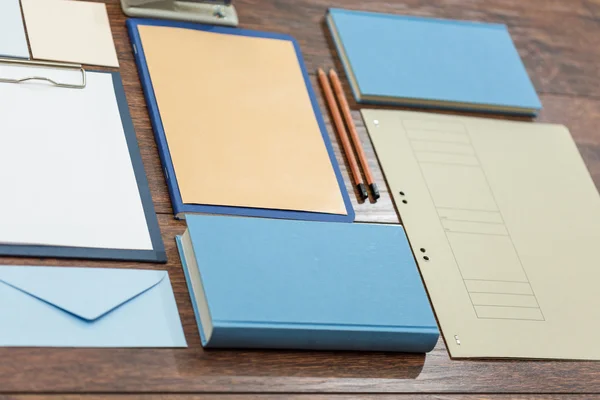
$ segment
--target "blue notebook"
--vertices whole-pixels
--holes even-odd
[[[377,103],[410,106],[443,108],[514,114],[536,115],[542,106],[505,25],[396,15],[335,9],[330,9],[327,16],[327,22],[352,88],[356,101],[360,103]]]
[[[334,151],[303,61],[298,43],[289,35],[232,28],[160,20],[128,19],[127,25],[167,183],[175,217],[181,218],[190,213],[222,214],[275,218],[345,222],[352,222],[355,216]],[[206,122],[215,116],[201,114],[207,106],[199,101],[191,101],[194,115],[200,115],[193,128],[185,130],[185,135],[208,138],[201,148],[219,156],[211,164],[191,172],[185,170],[187,179],[176,174],[177,156],[173,142],[169,146],[167,125],[164,110],[168,108],[158,95],[157,75],[152,78],[150,64],[152,55],[151,48],[156,49],[160,41],[161,48],[175,48],[179,42],[173,38],[185,31],[196,33],[208,33],[212,38],[220,34],[224,50],[228,41],[239,37],[264,39],[292,49],[291,57],[283,59],[272,58],[262,53],[240,57],[242,66],[249,64],[287,65],[292,62],[299,76],[299,86],[307,90],[301,94],[302,105],[313,120],[310,129],[286,137],[296,140],[310,140],[316,146],[308,151],[297,151],[293,171],[289,172],[281,162],[268,163],[266,155],[279,154],[282,148],[267,139],[257,138],[255,133],[265,131],[280,138],[292,130],[287,126],[264,128],[249,132],[246,125],[233,130],[206,128]],[[212,91],[204,84],[199,85],[205,98],[214,98],[213,104],[227,103],[222,109],[231,109],[231,114],[218,120],[238,118],[233,98],[240,99],[246,109],[249,103],[260,109],[261,99],[242,82],[235,93],[229,93],[222,86],[218,92]],[[190,81],[201,82],[199,76],[225,82],[228,75],[216,76],[201,69],[210,68],[200,62],[192,75],[180,71],[180,61],[176,60],[161,66],[160,72],[169,76],[186,76]],[[276,87],[275,93],[267,91],[266,79],[257,81],[263,82],[261,90],[270,98],[281,98],[278,104],[290,104],[285,85],[286,80],[280,77],[269,77]],[[260,148],[263,153],[255,151],[230,163],[231,149],[244,146],[243,138],[253,137],[256,143],[265,143]],[[297,183],[301,179],[310,180],[305,167],[299,168],[298,164],[310,165],[311,161],[328,169],[313,175],[328,178],[327,184],[321,186],[313,181],[306,185]],[[186,188],[189,194],[191,175],[196,187],[203,187],[203,199],[186,199]],[[247,170],[284,171],[266,179],[258,179]],[[194,35],[196,47],[188,52],[201,52],[208,41],[206,35]],[[257,205],[253,195],[266,192],[279,199]],[[231,148],[215,145],[210,135],[230,138]],[[151,41],[143,34],[149,30],[163,30],[160,40]],[[245,81],[254,79],[242,69],[234,73]],[[235,178],[244,177],[242,182],[227,178],[227,171],[239,171]],[[208,199],[215,191],[215,187],[222,193],[237,193],[230,196],[219,194]],[[192,146],[185,149],[186,157],[198,150]],[[276,118],[256,118],[262,125]],[[334,208],[326,203],[332,198],[336,199]],[[312,208],[300,202],[310,198]],[[232,59],[231,52],[225,51],[224,59]],[[250,194],[237,195],[238,191],[248,190]],[[182,104],[190,94],[182,93]],[[161,54],[163,59],[174,59],[169,55]],[[175,91],[172,81],[167,91]],[[210,158],[196,155],[196,160]],[[197,184],[197,181],[211,181],[206,184]],[[291,103],[298,101],[299,96],[291,99]],[[216,177],[212,181],[203,174]],[[179,125],[174,131],[184,131]],[[192,90],[189,84],[184,90]],[[326,200],[320,203],[316,198]],[[247,126],[251,121],[245,120]]]
[[[203,345],[207,347],[250,348],[287,348],[294,349],[429,352],[437,343],[439,331],[404,231],[400,225],[352,224],[192,215],[187,217],[188,231],[176,238]]]

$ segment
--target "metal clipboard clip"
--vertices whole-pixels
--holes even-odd
[[[58,69],[64,69],[78,71],[81,73],[81,83],[76,84],[70,83],[62,83],[48,77],[39,76],[33,75],[20,78],[4,78],[0,77],[0,82],[5,83],[14,83],[18,84],[30,81],[42,81],[47,82],[56,87],[76,89],[84,89],[86,86],[86,72],[83,67],[79,64],[48,62],[24,60],[20,60],[0,58],[0,67],[2,64],[11,65],[17,65],[37,67],[48,67]]]

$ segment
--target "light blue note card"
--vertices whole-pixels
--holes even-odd
[[[20,4],[20,0],[0,0],[0,57],[9,57],[29,59],[29,52]]]

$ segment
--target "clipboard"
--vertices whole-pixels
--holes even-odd
[[[203,213],[275,218],[344,222],[352,222],[354,218],[354,211],[321,114],[315,94],[311,86],[308,75],[302,59],[298,43],[291,37],[287,35],[189,23],[157,20],[129,19],[127,25],[152,124],[174,211],[176,218],[185,218],[185,213]],[[156,88],[152,78],[140,30],[153,27],[174,28],[180,33],[184,31],[231,35],[231,37],[259,38],[270,39],[274,42],[291,43],[295,54],[294,61],[298,63],[301,73],[303,95],[308,95],[307,103],[315,122],[319,145],[315,147],[319,151],[325,150],[324,156],[331,178],[328,189],[335,192],[339,213],[306,211],[302,209],[252,206],[226,203],[218,200],[211,202],[185,202],[181,176],[177,176],[173,148],[169,144],[164,115],[161,115],[160,99],[156,93]],[[252,193],[272,193],[277,191],[272,189],[266,181],[264,187],[255,186]],[[201,72],[196,70],[193,74],[187,75],[187,78],[192,79]],[[304,159],[305,164],[310,165],[308,161]],[[246,199],[240,195],[242,202]],[[186,48],[186,52],[194,51]]]
[[[597,266],[600,231],[600,195],[567,128],[561,125],[497,120],[416,112],[363,109],[362,114],[406,232],[451,356],[455,358],[507,358],[600,360],[600,349],[596,346],[600,317],[600,299],[597,294],[600,270]]]
[[[43,129],[39,129],[36,122],[24,121],[17,116],[3,119],[5,136],[0,136],[0,142],[7,151],[14,153],[12,171],[3,164],[0,178],[4,187],[13,194],[0,200],[0,218],[4,221],[0,231],[0,256],[69,258],[156,262],[165,263],[167,259],[142,160],[120,73],[87,71],[77,64],[11,60],[0,60],[0,85],[10,100],[0,98],[0,105],[5,101],[15,102],[18,109],[23,101],[29,105],[28,116],[40,105],[38,118]],[[87,129],[74,120],[110,121],[98,128]],[[87,158],[100,162],[94,167],[67,163]],[[78,110],[70,111],[66,104],[82,104]],[[122,175],[123,179],[112,182],[110,178]],[[81,176],[93,170],[94,175]],[[110,217],[108,221],[103,216],[109,213]],[[114,150],[113,155],[103,152]],[[76,116],[70,112],[83,112]],[[101,197],[104,190],[110,191]]]

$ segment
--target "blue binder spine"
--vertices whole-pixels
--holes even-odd
[[[156,142],[160,159],[172,204],[173,210],[175,215],[183,213],[182,207],[183,203],[181,200],[176,181],[174,169],[173,169],[167,142],[162,129],[162,122],[158,108],[150,106],[154,103],[154,95],[151,80],[146,68],[144,68],[145,60],[140,42],[136,34],[137,26],[134,20],[128,19],[126,23],[128,31],[132,44],[136,64],[142,85],[144,95],[148,110],[151,117],[150,119]],[[172,178],[175,182],[171,182]]]

